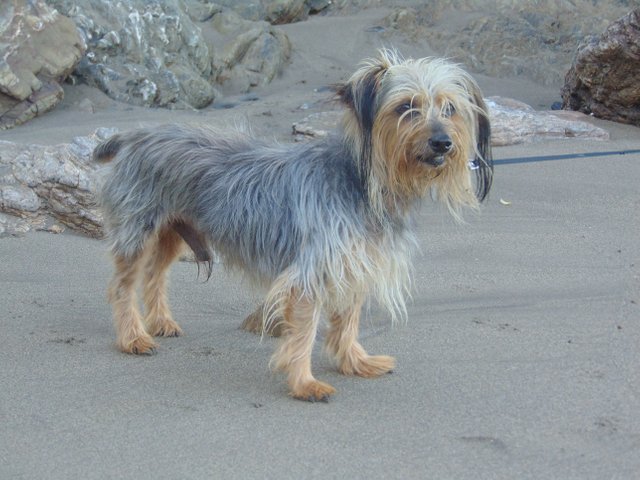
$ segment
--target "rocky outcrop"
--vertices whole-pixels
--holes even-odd
[[[490,112],[492,132],[492,146],[502,146],[541,141],[549,139],[578,138],[586,138],[598,140],[609,140],[609,133],[587,121],[589,117],[583,114],[575,112],[553,111],[536,111],[527,104],[511,99],[499,97],[490,97],[485,100]]]
[[[559,2],[555,0],[538,0],[534,2],[515,0],[433,0],[416,7],[395,9],[380,25],[381,36],[400,32],[416,42],[425,41],[436,53],[463,63],[475,72],[498,77],[525,77],[545,85],[561,86],[572,59],[576,44],[587,35],[600,32],[612,21],[628,11],[629,2],[622,0],[610,0],[594,2],[590,0],[573,0],[569,2]]]
[[[73,22],[49,7],[42,1],[8,0],[0,3],[0,130],[15,126],[49,110],[59,103],[64,95],[60,83],[70,73],[85,51],[85,46],[77,31]]]
[[[170,0],[166,2],[137,0],[114,2],[107,0],[91,0],[80,3],[68,0],[57,0],[49,2],[74,21],[88,46],[87,53],[74,73],[81,80],[104,91],[107,95],[116,100],[141,106],[190,107],[199,108],[207,105],[215,98],[215,90],[209,81],[212,74],[211,52],[202,35],[201,31],[181,8],[178,0]]]
[[[336,129],[340,122],[344,112],[337,110],[333,111],[315,112],[292,125],[292,132],[295,141],[302,141],[315,138],[320,138],[328,136],[332,131]]]
[[[295,22],[305,20],[309,15],[318,13],[328,8],[333,3],[329,0],[263,0],[259,1],[251,0],[216,0],[217,4],[230,8],[246,19],[256,21],[261,20],[265,20],[275,25]]]
[[[95,195],[98,164],[91,161],[91,153],[97,144],[114,133],[113,129],[102,128],[96,131],[92,136],[75,138],[72,143],[53,146],[22,145],[0,140],[0,212],[8,215],[0,215],[0,235],[23,233],[33,227],[56,231],[62,230],[56,222],[89,236],[98,237],[102,235],[102,221],[101,216],[95,204]]]
[[[584,39],[578,47],[573,63],[566,76],[562,94],[564,108],[581,111],[606,119],[640,126],[640,8],[637,8],[613,23],[599,36],[590,36]]]
[[[492,133],[492,146],[499,146],[511,145],[552,139],[575,138],[587,138],[599,140],[609,140],[609,133],[587,121],[589,117],[581,113],[560,111],[537,111],[528,105],[515,100],[499,97],[491,97],[486,99],[490,114]],[[310,138],[323,137],[336,127],[342,115],[341,111],[316,112],[293,125],[293,134],[296,140],[302,140]]]
[[[211,20],[211,37],[219,47],[214,56],[213,63],[216,71],[215,80],[225,92],[236,93],[246,93],[252,88],[267,84],[277,76],[284,67],[291,51],[291,46],[287,36],[279,29],[266,22],[261,21],[255,22],[244,19],[235,12],[228,10],[224,10],[215,15]]]
[[[269,82],[281,71],[290,53],[290,44],[285,34],[268,23],[245,20],[236,13],[217,4],[192,0],[130,0],[115,2],[108,0],[89,0],[80,3],[70,0],[48,0],[51,4],[74,20],[89,49],[74,73],[80,80],[99,88],[115,100],[142,106],[177,108],[203,108],[220,95],[216,87],[223,83],[223,88],[234,88],[234,93],[246,92],[249,88]]]

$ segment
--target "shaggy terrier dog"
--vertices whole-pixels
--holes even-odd
[[[148,354],[157,347],[152,336],[177,336],[183,333],[171,315],[166,296],[166,272],[187,244],[198,261],[210,264],[214,250],[230,267],[237,267],[268,288],[261,320],[262,329],[270,330],[277,323],[283,337],[271,361],[272,366],[286,373],[291,396],[308,401],[326,401],[336,389],[312,376],[311,353],[323,313],[328,321],[326,346],[342,374],[376,378],[394,369],[393,357],[369,355],[357,340],[361,308],[369,295],[390,311],[392,318],[406,315],[405,300],[410,284],[410,251],[415,244],[413,221],[420,199],[431,192],[458,219],[463,207],[476,208],[489,192],[493,174],[488,113],[477,83],[460,67],[440,59],[404,59],[391,50],[381,50],[377,58],[364,62],[348,81],[337,88],[337,99],[346,107],[343,122],[335,135],[315,142],[284,145],[262,141],[241,130],[224,131],[201,126],[169,125],[118,134],[95,148],[94,159],[112,164],[100,194],[116,270],[109,289],[119,348],[126,353]],[[146,308],[144,318],[137,309],[136,289],[140,278]]]

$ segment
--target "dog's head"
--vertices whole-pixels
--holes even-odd
[[[478,86],[471,76],[458,66],[443,60],[430,58],[403,60],[395,51],[381,50],[377,58],[367,61],[338,91],[339,98],[347,107],[345,122],[346,135],[353,145],[361,163],[361,171],[365,173],[371,199],[387,203],[381,196],[392,194],[394,202],[405,203],[433,188],[456,217],[462,206],[476,207],[487,195],[491,185],[493,170],[490,148],[490,127],[488,113]],[[473,185],[472,170],[476,178],[475,191]]]

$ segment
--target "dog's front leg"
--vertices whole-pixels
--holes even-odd
[[[363,299],[356,299],[350,308],[345,311],[333,314],[330,319],[330,328],[326,340],[326,347],[329,353],[335,356],[338,364],[338,370],[345,375],[355,375],[368,378],[376,377],[392,371],[395,366],[395,358],[384,355],[370,356],[357,340],[359,328],[359,320],[363,303]]]
[[[293,290],[288,298],[283,312],[281,344],[271,360],[274,367],[287,373],[290,393],[294,398],[313,402],[318,401],[326,402],[335,391],[331,385],[317,380],[313,377],[311,370],[311,358],[320,316],[320,306],[305,296],[298,294]]]

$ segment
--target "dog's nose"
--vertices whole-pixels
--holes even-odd
[[[452,143],[451,139],[448,135],[443,133],[444,134],[437,134],[432,137],[427,141],[430,147],[434,152],[442,154],[447,153],[452,147]]]

